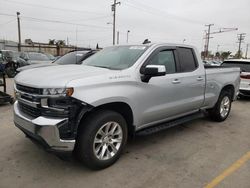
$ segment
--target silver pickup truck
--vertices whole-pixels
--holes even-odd
[[[93,169],[105,168],[113,164],[120,156],[126,144],[128,136],[151,134],[188,121],[201,117],[205,114],[209,114],[214,121],[224,121],[229,115],[232,101],[236,99],[238,93],[240,80],[240,68],[210,67],[205,68],[198,52],[194,47],[186,45],[166,44],[149,44],[147,45],[132,45],[108,47],[84,61],[81,66],[73,65],[68,65],[27,70],[22,72],[15,77],[15,91],[17,100],[14,106],[14,123],[20,129],[30,138],[43,145],[49,151],[60,153],[74,153],[84,164]]]

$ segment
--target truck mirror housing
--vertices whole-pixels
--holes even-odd
[[[141,74],[143,74],[142,79],[143,82],[149,82],[150,78],[159,76],[163,76],[166,75],[166,67],[163,65],[147,65],[144,69],[143,73]]]

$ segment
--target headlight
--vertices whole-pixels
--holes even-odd
[[[43,95],[61,95],[72,96],[73,92],[74,92],[73,88],[45,88],[47,89],[43,89]]]

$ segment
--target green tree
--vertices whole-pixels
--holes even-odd
[[[243,57],[243,55],[242,51],[238,51],[234,56],[234,58],[239,58],[239,59]]]
[[[208,51],[207,57],[205,58],[213,58],[214,56],[211,51]],[[205,57],[206,53],[207,52],[203,51],[201,53],[201,57]]]
[[[221,54],[218,52],[216,52],[215,56],[219,58],[220,58]]]
[[[65,40],[57,40],[56,45],[59,46],[65,46],[66,45]]]
[[[223,59],[227,59],[230,55],[232,52],[228,51],[226,52],[222,52],[221,55],[222,60]]]
[[[55,39],[49,39],[49,43],[47,44],[51,45],[55,45]]]

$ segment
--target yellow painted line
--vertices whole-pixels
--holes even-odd
[[[250,160],[250,151],[248,152],[238,160],[234,163],[228,168],[224,171],[218,176],[214,179],[208,184],[204,187],[207,188],[213,188],[226,178],[226,177],[230,175],[235,171],[238,169],[245,163],[249,160]]]

